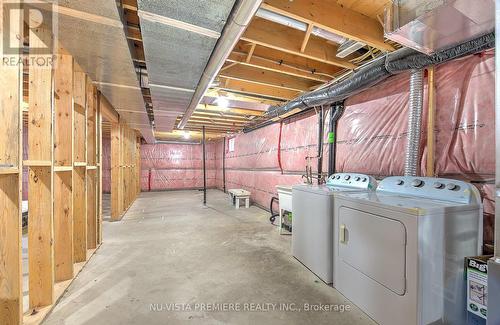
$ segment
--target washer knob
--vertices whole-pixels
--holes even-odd
[[[416,179],[412,181],[411,184],[414,187],[421,187],[423,185],[423,181],[419,179]]]
[[[365,176],[362,180],[362,182],[366,182],[367,180],[367,178]]]
[[[447,189],[449,190],[453,190],[457,189],[457,185],[452,183],[448,183],[446,186]]]
[[[435,182],[433,185],[434,188],[436,189],[440,189],[444,188],[444,184],[443,184],[439,182]]]
[[[360,181],[361,179],[359,176],[357,177],[355,177],[355,181]]]
[[[403,185],[404,183],[404,181],[400,179],[396,181],[396,184],[399,185]]]
[[[336,179],[340,179],[340,175],[338,175],[337,174]]]
[[[345,175],[344,179],[346,180],[346,181],[350,179],[352,177],[349,175]]]

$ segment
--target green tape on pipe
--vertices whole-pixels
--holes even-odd
[[[335,133],[333,132],[329,132],[328,135],[328,143],[330,143],[330,144],[335,142]]]

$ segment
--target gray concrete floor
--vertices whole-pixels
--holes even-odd
[[[104,222],[104,243],[73,283],[44,324],[174,324],[187,322],[200,324],[374,324],[370,319],[335,290],[321,281],[290,255],[290,236],[280,236],[276,228],[268,222],[269,214],[256,207],[234,210],[222,192],[214,190],[208,193],[208,208],[202,207],[202,192],[192,191],[142,193],[121,222]],[[333,311],[305,311],[305,304],[315,305],[317,309],[328,304]],[[211,311],[206,309],[217,307],[227,310]],[[347,311],[339,312],[344,307]]]

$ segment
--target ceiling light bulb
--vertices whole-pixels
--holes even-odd
[[[226,110],[229,108],[229,102],[227,98],[223,97],[219,97],[217,100],[217,105],[223,109]]]
[[[189,139],[190,138],[190,134],[187,130],[183,135],[184,139]]]

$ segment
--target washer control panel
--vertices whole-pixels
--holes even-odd
[[[363,174],[351,173],[337,173],[330,176],[325,184],[330,187],[346,187],[363,189],[372,190],[376,189],[377,185],[377,181],[371,176]]]
[[[396,176],[392,176],[381,180],[377,189],[377,193],[393,193],[428,198],[432,198],[438,200],[450,201],[471,204],[478,204],[481,202],[477,188],[471,184],[463,181],[451,179],[426,177]]]

